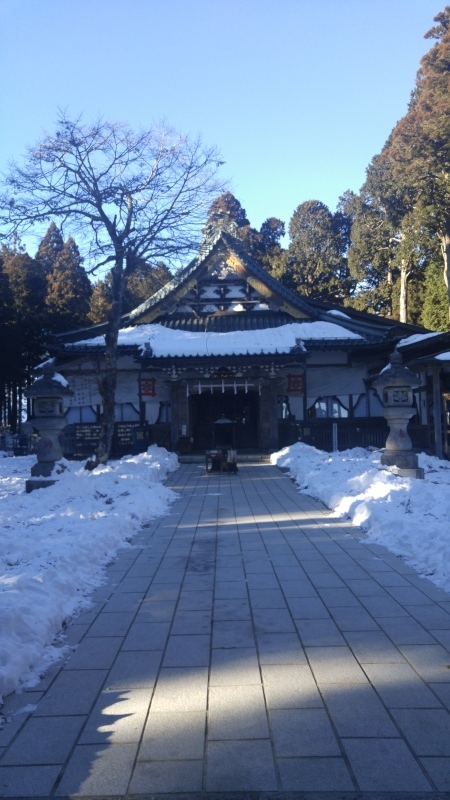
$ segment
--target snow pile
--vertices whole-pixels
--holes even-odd
[[[51,662],[61,655],[61,651],[51,644],[64,624],[89,605],[88,596],[104,581],[104,566],[112,560],[120,547],[128,547],[133,534],[148,520],[166,513],[176,494],[160,483],[178,466],[177,456],[153,445],[146,453],[127,457],[91,472],[85,470],[83,464],[63,460],[56,468],[61,471],[55,486],[25,494],[25,483],[36,457],[1,458],[0,466],[0,695],[11,692],[21,684],[33,685]]]
[[[419,455],[419,465],[425,469],[425,480],[397,477],[380,466],[380,453],[358,448],[336,453],[326,453],[304,444],[298,443],[270,456],[273,463],[288,469],[301,491],[320,500],[338,516],[348,518],[366,531],[370,540],[386,546],[392,552],[403,557],[422,574],[430,578],[437,585],[450,592],[450,543],[449,526],[450,504],[450,463],[424,454]]]

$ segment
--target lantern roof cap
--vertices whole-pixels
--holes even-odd
[[[382,389],[389,386],[409,386],[413,389],[421,385],[421,381],[418,376],[403,364],[403,359],[401,354],[396,347],[390,356],[389,365],[383,369],[380,373],[372,382],[373,386]]]
[[[70,388],[68,383],[63,376],[56,372],[54,364],[54,359],[49,359],[39,366],[35,371],[39,373],[29,388],[25,391],[25,396],[29,398],[46,397],[50,397],[73,396],[74,392]]]

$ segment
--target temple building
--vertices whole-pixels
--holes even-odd
[[[450,389],[450,355],[445,361],[445,351],[450,351],[450,334],[430,334],[421,328],[297,295],[278,282],[246,252],[242,242],[225,229],[218,229],[203,244],[198,256],[165,286],[124,318],[120,333],[116,409],[116,431],[113,451],[116,455],[145,448],[152,441],[180,453],[200,452],[215,446],[232,446],[239,452],[269,452],[300,440],[328,450],[359,446],[383,447],[387,431],[379,400],[370,382],[386,365],[393,350],[398,345],[407,364],[418,367],[423,382],[415,394],[417,412],[410,427],[413,445],[422,450],[448,452],[446,423],[440,407],[441,430],[436,422],[436,406]],[[66,450],[68,456],[90,455],[98,437],[101,400],[97,385],[104,361],[104,325],[99,325],[60,337],[55,351],[57,369],[67,380],[74,393],[67,408]]]

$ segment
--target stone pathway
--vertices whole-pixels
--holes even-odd
[[[299,493],[288,477],[270,465],[242,465],[237,475],[206,475],[199,465],[183,465],[167,482],[181,495],[168,516],[152,522],[108,570],[108,582],[96,592],[94,608],[77,619],[68,631],[70,644],[80,644],[63,667],[54,668],[35,690],[8,697],[6,707],[13,719],[0,733],[0,797],[104,797],[174,795],[204,799],[218,792],[251,797],[336,797],[443,797],[450,789],[450,597],[381,547],[365,543],[351,526],[334,521],[320,504]]]

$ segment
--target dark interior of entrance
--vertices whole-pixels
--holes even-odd
[[[234,444],[237,450],[253,450],[258,448],[259,393],[255,391],[241,392],[236,393],[232,391],[216,392],[212,394],[207,391],[189,397],[189,405],[191,435],[194,440],[193,446],[195,450],[205,450],[217,446],[232,447],[234,438]],[[234,423],[232,434],[229,425],[213,425],[223,416]],[[220,436],[224,439],[223,443],[219,441]]]

